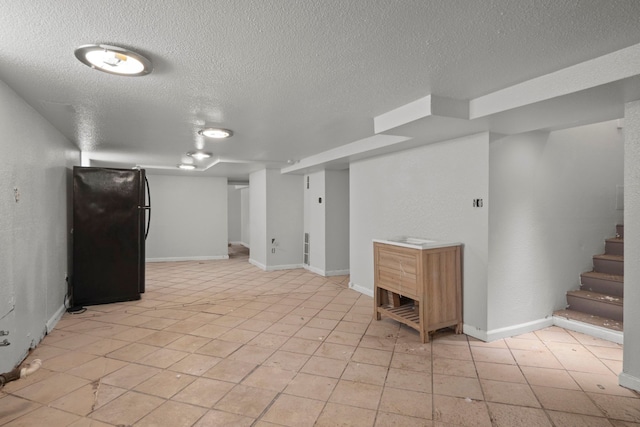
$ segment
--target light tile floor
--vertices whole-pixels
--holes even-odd
[[[140,301],[87,307],[85,314],[66,315],[26,360],[42,359],[43,367],[30,377],[7,384],[0,392],[0,426],[167,426],[171,427],[238,426],[528,426],[640,426],[640,395],[616,384],[622,364],[622,346],[555,327],[489,343],[447,331],[438,332],[429,344],[420,344],[418,333],[391,320],[372,321],[372,299],[347,288],[348,276],[324,278],[303,270],[264,272],[249,264],[245,255],[219,261],[156,263],[147,265],[147,291]]]

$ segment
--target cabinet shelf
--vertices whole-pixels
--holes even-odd
[[[419,311],[413,303],[407,303],[409,304],[404,304],[397,307],[389,306],[385,306],[377,307],[377,312],[411,327],[419,330],[420,324],[420,320]]]

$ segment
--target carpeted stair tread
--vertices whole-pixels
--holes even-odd
[[[604,280],[623,283],[624,281],[624,277],[623,275],[619,275],[607,273],[598,272],[594,271],[589,271],[591,272],[586,272],[581,274],[582,277],[589,277],[591,278]]]
[[[580,298],[587,299],[604,303],[612,304],[622,306],[623,304],[623,297],[619,297],[610,295],[602,294],[590,291],[580,290],[573,290],[567,292],[567,296],[572,296]]]
[[[624,262],[624,256],[622,255],[601,254],[600,254],[598,255],[594,255],[593,257],[594,259],[598,259],[612,261]]]

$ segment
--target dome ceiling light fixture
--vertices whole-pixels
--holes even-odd
[[[196,160],[203,160],[209,158],[210,158],[214,155],[210,152],[199,151],[196,151],[192,152],[187,152],[186,155]]]
[[[195,170],[196,168],[196,166],[192,164],[182,163],[180,164],[178,164],[177,167],[178,168],[182,170]]]
[[[199,134],[206,137],[216,139],[223,139],[231,137],[233,135],[233,131],[227,129],[211,127],[207,127],[202,129],[198,131]]]
[[[97,70],[112,74],[126,76],[142,76],[148,74],[152,71],[152,64],[148,59],[139,54],[120,47],[100,44],[89,44],[78,47],[74,52],[77,59],[86,65]]]

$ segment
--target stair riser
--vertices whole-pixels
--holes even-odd
[[[592,300],[567,295],[567,299],[570,309],[573,310],[595,315],[602,317],[611,319],[622,322],[623,320],[623,309],[621,305],[607,303],[607,302]]]
[[[621,238],[624,238],[624,226],[622,225],[617,225],[616,227],[616,231],[617,235]]]
[[[606,254],[615,255],[624,255],[624,245],[622,241],[618,242],[607,241],[605,244],[605,252]]]
[[[594,270],[598,272],[619,275],[624,275],[624,263],[619,261],[615,261],[603,259],[594,258],[593,260]]]
[[[582,290],[615,296],[619,297],[623,297],[624,286],[621,282],[605,280],[596,278],[581,276],[581,285],[580,289]]]

